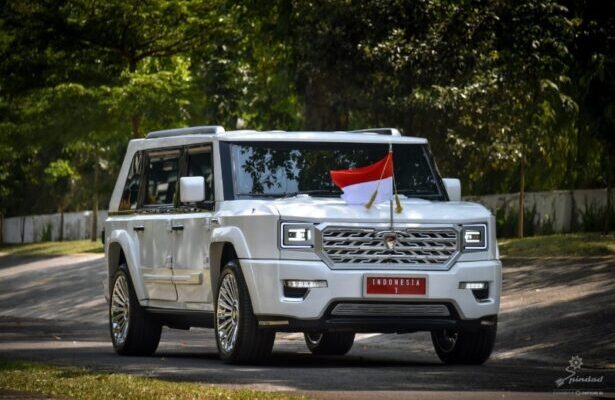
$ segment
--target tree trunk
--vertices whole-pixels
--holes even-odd
[[[62,242],[64,241],[64,210],[62,207],[60,210],[60,222],[59,237],[59,241]]]
[[[25,234],[25,225],[26,217],[24,216],[22,216],[21,231],[21,244],[25,243],[24,242]]]
[[[604,234],[607,234],[609,232],[611,216],[611,170],[610,155],[606,154],[606,196],[607,196],[606,201],[606,206],[604,222],[603,229]]]
[[[340,101],[336,101],[332,94],[337,90],[335,80],[322,75],[313,75],[307,83],[305,88],[304,121],[304,130],[344,130],[348,129],[348,117],[345,106]],[[336,96],[341,95],[336,92]]]
[[[91,227],[91,241],[95,242],[97,240],[98,228],[97,222],[98,220],[98,176],[99,162],[97,154],[95,157],[94,174],[93,191],[94,189],[93,204],[92,216]]]
[[[577,228],[577,209],[576,202],[574,194],[574,189],[571,189],[570,192],[571,203],[570,212],[570,223],[569,232],[576,232]]]
[[[4,231],[4,217],[3,213],[0,213],[0,244],[4,243],[4,239],[3,235]]]
[[[525,198],[525,154],[522,150],[520,169],[520,180],[519,203],[518,222],[517,237],[523,238],[524,234],[524,220]]]
[[[132,133],[132,137],[135,138],[141,138],[140,126],[141,124],[141,115],[137,114],[133,114],[131,118]]]
[[[135,138],[140,138],[142,137],[140,129],[141,125],[142,115],[136,111],[131,117],[131,121],[132,137]],[[136,72],[137,66],[137,60],[134,55],[129,58],[128,62],[129,72],[132,73]]]

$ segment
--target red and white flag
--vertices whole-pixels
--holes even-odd
[[[343,193],[341,197],[349,204],[358,204],[370,206],[371,204],[391,200],[393,193],[393,156],[390,151],[384,158],[370,165],[357,168],[342,170],[333,170],[329,172],[335,185],[342,189]]]

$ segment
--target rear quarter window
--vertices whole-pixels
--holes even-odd
[[[136,152],[132,160],[122,194],[121,200],[119,206],[119,210],[135,210],[137,207],[138,198],[143,167],[143,154],[140,152]]]

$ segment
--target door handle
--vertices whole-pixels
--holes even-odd
[[[174,231],[183,231],[184,227],[183,225],[175,225],[170,228]]]
[[[137,226],[133,226],[133,230],[136,231],[144,231],[145,227],[143,225],[139,225]]]

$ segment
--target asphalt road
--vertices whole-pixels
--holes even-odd
[[[440,363],[433,350],[427,333],[398,335],[360,334],[351,352],[345,357],[320,357],[311,355],[305,346],[301,334],[278,334],[272,358],[267,364],[259,366],[228,366],[218,360],[212,331],[205,329],[186,331],[164,330],[160,347],[153,357],[122,357],[115,355],[110,344],[106,322],[106,304],[102,294],[103,260],[101,255],[76,255],[43,259],[27,259],[0,256],[0,357],[15,358],[89,367],[101,370],[120,371],[169,379],[255,389],[300,392],[322,399],[423,398],[488,398],[497,397],[554,398],[553,394],[579,393],[586,397],[601,394],[610,397],[615,394],[615,258],[522,260],[505,260],[504,290],[497,345],[491,360],[481,367],[447,366]],[[602,382],[567,384],[558,389],[554,381],[567,375],[565,369],[574,354],[583,358],[583,366],[576,374],[580,377],[602,377]]]

